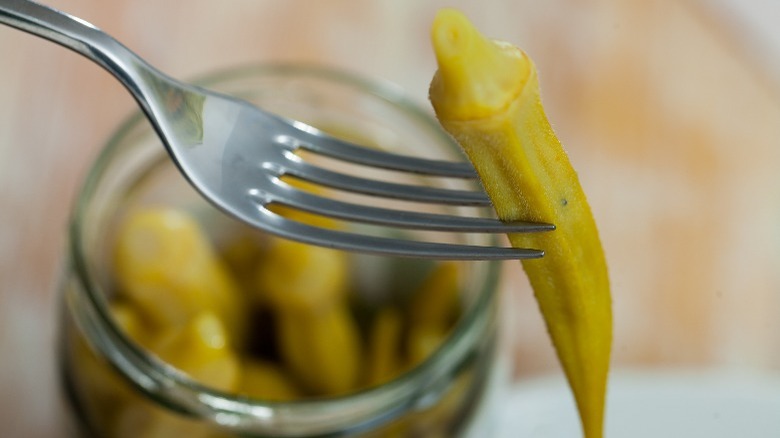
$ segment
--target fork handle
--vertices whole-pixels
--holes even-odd
[[[81,19],[47,6],[28,0],[0,0],[0,22],[7,25],[54,42],[78,53],[98,64],[118,79],[131,93],[146,110],[145,96],[148,92],[148,85],[141,72],[155,69],[121,43],[95,26]]]

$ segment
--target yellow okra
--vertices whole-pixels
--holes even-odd
[[[524,261],[523,266],[532,286],[553,342],[575,397],[586,437],[594,438],[602,436],[605,395],[610,356],[612,325],[610,290],[605,259],[594,219],[576,174],[562,146],[553,131],[542,106],[536,68],[526,54],[510,44],[490,40],[481,35],[460,12],[443,9],[436,18],[432,30],[432,38],[439,68],[431,83],[430,98],[441,124],[460,144],[474,165],[501,220],[528,220],[552,223],[558,228],[550,233],[509,235],[512,246],[541,248],[545,251],[544,259]]]
[[[170,208],[149,208],[132,212],[119,227],[115,249],[115,272],[124,297],[152,322],[156,329],[165,330],[189,323],[192,318],[204,311],[214,311],[227,329],[232,343],[240,345],[246,334],[247,317],[244,311],[244,299],[233,279],[214,249],[205,232],[194,218],[185,212]]]

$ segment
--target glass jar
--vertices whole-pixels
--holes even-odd
[[[460,315],[445,339],[427,359],[383,384],[358,389],[346,395],[273,402],[219,391],[196,382],[132,340],[111,314],[110,307],[116,288],[112,264],[117,225],[128,212],[148,204],[171,205],[194,212],[213,234],[242,227],[204,202],[180,176],[144,118],[137,114],[120,127],[95,163],[76,202],[70,232],[67,272],[63,282],[63,335],[61,365],[65,391],[81,434],[99,436],[146,436],[185,433],[191,436],[481,436],[487,436],[493,404],[509,375],[498,309],[498,264],[494,262],[459,262]],[[384,149],[441,159],[460,160],[459,150],[427,113],[390,86],[329,69],[281,65],[251,67],[221,72],[199,81],[204,86],[244,98],[273,111]],[[353,281],[366,285],[395,281],[392,293],[408,294],[410,286],[403,284],[434,261],[351,255]],[[478,236],[443,235],[443,239],[486,244],[493,238]],[[475,182],[427,182],[468,187]]]

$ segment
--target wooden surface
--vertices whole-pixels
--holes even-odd
[[[780,370],[780,88],[767,53],[750,30],[719,10],[701,9],[696,3],[671,1],[561,0],[542,2],[347,1],[191,0],[187,2],[54,0],[48,3],[97,24],[169,74],[186,78],[223,67],[255,62],[292,61],[332,65],[398,83],[423,104],[434,65],[427,32],[434,11],[445,4],[462,8],[485,33],[523,46],[539,66],[544,101],[553,125],[571,154],[599,222],[614,284],[616,366],[727,366],[750,370]],[[0,421],[3,436],[57,436],[59,408],[56,402],[55,346],[57,313],[57,284],[64,250],[68,212],[82,178],[102,143],[135,104],[113,78],[86,60],[53,44],[0,26]],[[557,370],[549,343],[519,265],[507,265],[506,288],[516,295],[516,366],[518,379]]]

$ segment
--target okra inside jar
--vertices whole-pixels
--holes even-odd
[[[476,428],[498,368],[496,294],[498,265],[490,262],[449,262],[370,256],[303,244],[254,231],[210,206],[186,184],[143,119],[136,115],[116,133],[94,166],[77,201],[71,231],[70,268],[63,285],[66,307],[63,365],[67,393],[84,433],[116,437],[173,436],[182,432],[197,436],[321,436],[326,435],[397,436],[465,435]],[[203,80],[204,85],[247,99],[269,110],[304,121],[339,136],[392,151],[449,160],[461,160],[458,149],[427,114],[391,88],[331,70],[268,65],[224,72]],[[326,228],[360,227],[362,232],[385,232],[280,208],[278,214]],[[342,199],[348,195],[289,179],[295,187]],[[419,237],[478,243],[482,236],[428,235]],[[443,212],[446,208],[427,205],[392,206]],[[430,181],[426,183],[467,186],[465,181]],[[380,177],[389,179],[416,178],[388,172]],[[376,170],[353,168],[349,172],[378,174]]]

